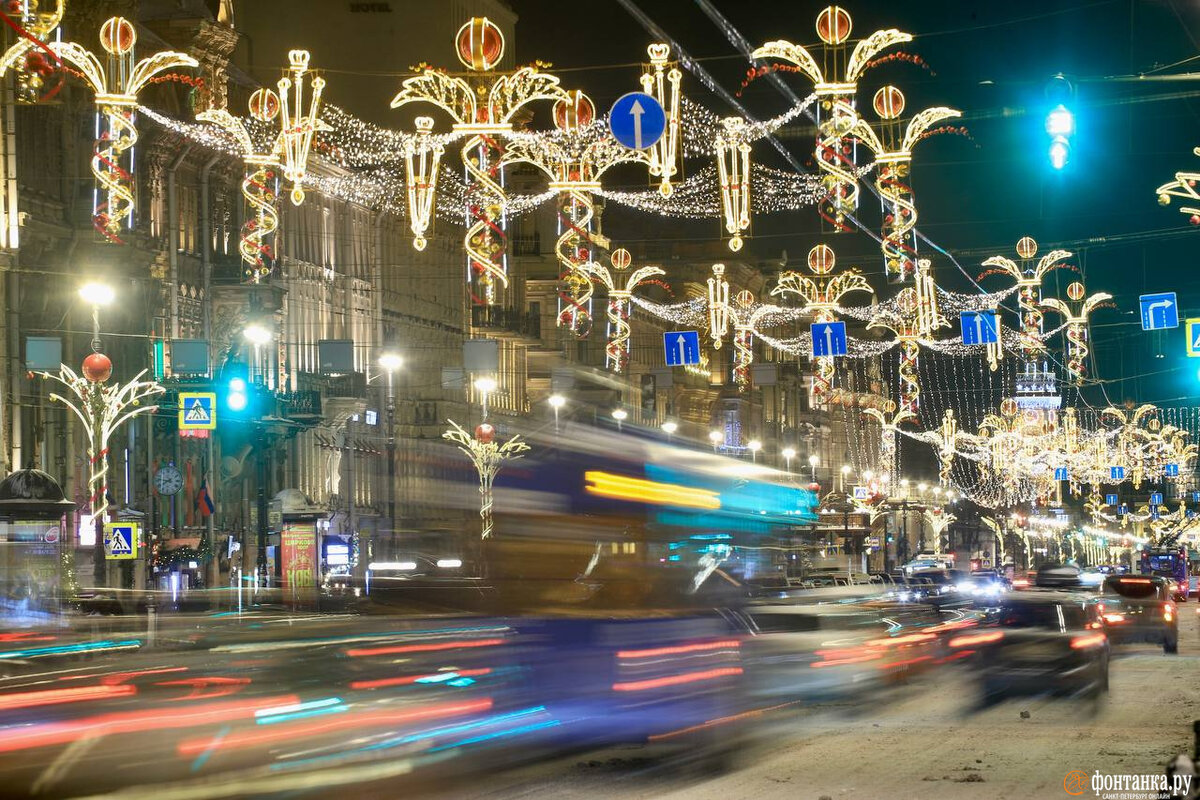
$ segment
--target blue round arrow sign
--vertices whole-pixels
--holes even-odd
[[[663,107],[652,95],[639,92],[633,92],[622,96],[613,105],[609,114],[609,127],[615,139],[626,147],[639,150],[651,147],[659,140],[665,131],[666,119]]]

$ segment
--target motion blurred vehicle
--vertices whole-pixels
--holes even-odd
[[[1188,564],[1186,550],[1179,547],[1173,548],[1152,548],[1142,551],[1140,563],[1140,572],[1144,575],[1163,577],[1169,581],[1169,592],[1174,602],[1186,602],[1189,592]]]
[[[1038,568],[1033,581],[1034,586],[1040,588],[1052,588],[1065,589],[1080,588],[1084,585],[1081,576],[1082,570],[1073,564],[1047,563]]]
[[[1178,613],[1170,593],[1169,579],[1157,576],[1113,575],[1106,578],[1102,586],[1101,599],[1103,603],[1104,620],[1114,642],[1119,643],[1142,642],[1161,643],[1164,653],[1178,653]]]
[[[1100,615],[1100,604],[1093,599],[1075,593],[1031,590],[1007,595],[988,624],[951,638],[948,646],[959,651],[971,650],[977,654],[980,706],[986,706],[1010,697],[1042,695],[1091,698],[1098,701],[1108,690],[1109,644]]]
[[[961,580],[956,584],[956,588],[959,593],[970,598],[976,607],[987,607],[996,605],[1000,599],[1009,589],[1008,581],[994,571],[978,571]]]
[[[937,655],[938,634],[890,618],[876,609],[858,605],[830,603],[815,605],[782,604],[749,606],[742,611],[750,629],[741,654],[746,672],[746,687],[752,698],[768,698],[773,702],[797,700],[860,699],[898,680],[915,667],[931,663]]]

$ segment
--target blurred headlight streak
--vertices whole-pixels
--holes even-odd
[[[625,650],[616,652],[617,657],[623,659],[630,659],[645,658],[688,653],[710,650],[729,650],[738,648],[741,644],[736,640],[726,640],[722,641],[639,650]]]
[[[433,642],[426,644],[401,645],[371,648],[358,648],[347,650],[346,654],[351,657],[356,657],[380,655],[387,655],[416,652],[428,652],[503,645],[506,640],[497,638],[493,639],[466,640],[447,642]]]
[[[695,672],[672,675],[640,681],[620,682],[612,684],[613,691],[641,691],[713,679],[728,676],[742,675],[743,670],[739,667],[727,667]]]
[[[407,561],[401,562],[372,562],[368,565],[368,569],[373,572],[386,571],[411,571],[417,568],[417,562]]]
[[[460,568],[462,565],[462,559],[452,558],[454,559],[440,559],[436,561],[436,566],[439,568]]]
[[[439,680],[449,680],[460,677],[476,677],[489,674],[493,671],[489,668],[454,670],[449,672],[404,676],[362,681],[355,681],[350,683],[350,689],[371,689],[414,684],[420,682],[435,682]]]
[[[100,700],[133,695],[137,692],[136,687],[126,684],[120,685],[100,685],[15,693],[0,695],[0,710],[14,709],[93,700]]]
[[[718,493],[714,491],[658,482],[597,471],[587,471],[584,478],[589,484],[585,488],[588,493],[600,496],[642,502],[651,504],[710,509],[719,509],[721,505]]]
[[[135,649],[142,646],[141,640],[107,641],[85,642],[69,645],[54,646],[12,651],[0,651],[0,659],[21,659],[89,652],[95,652],[125,649]]]
[[[964,635],[951,638],[947,645],[952,648],[971,647],[998,641],[1003,638],[1003,632],[999,631]]]
[[[338,712],[349,710],[340,698],[332,697],[273,708],[261,709],[255,712],[256,724],[269,724],[303,718],[318,714]]]

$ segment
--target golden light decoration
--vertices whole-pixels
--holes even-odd
[[[949,322],[940,312],[937,301],[937,289],[930,274],[931,262],[926,259],[918,259],[913,286],[903,288],[897,296],[896,310],[884,309],[875,314],[867,325],[868,329],[880,327],[892,330],[900,343],[901,355],[898,371],[899,381],[899,408],[914,412],[918,410],[920,390],[918,375],[918,361],[921,341],[932,337],[935,330],[949,326]]]
[[[94,93],[97,113],[101,122],[91,162],[91,169],[98,188],[93,212],[93,225],[106,242],[123,244],[120,234],[123,227],[132,226],[135,206],[132,150],[138,139],[136,124],[137,95],[157,75],[168,69],[199,66],[197,60],[183,52],[161,51],[139,61],[135,60],[136,31],[132,23],[121,17],[112,17],[101,26],[99,40],[107,58],[105,64],[93,53],[75,42],[51,42],[48,47],[60,58],[69,62],[79,70]]]
[[[751,53],[753,59],[779,59],[791,64],[812,81],[819,99],[818,134],[814,157],[822,174],[827,195],[818,210],[833,232],[847,231],[846,218],[857,205],[858,191],[852,145],[847,137],[859,117],[853,103],[858,80],[878,54],[889,47],[911,41],[913,36],[895,29],[878,30],[856,44],[851,53],[846,52],[852,25],[850,14],[838,6],[829,6],[818,14],[816,28],[824,47],[820,64],[805,47],[785,40],[770,41]]]
[[[500,162],[501,168],[519,162],[530,163],[548,176],[550,190],[558,194],[560,234],[554,247],[560,266],[557,325],[569,328],[577,336],[584,337],[591,331],[593,289],[591,268],[596,265],[592,248],[610,246],[607,238],[592,230],[595,213],[595,194],[600,188],[600,177],[616,164],[634,162],[645,163],[648,157],[644,152],[625,148],[609,136],[594,138],[592,128],[595,117],[595,105],[582,91],[572,90],[565,93],[553,106],[553,120],[560,133],[558,137],[519,136],[510,140]]]
[[[802,309],[813,314],[813,321],[817,323],[828,323],[837,321],[841,300],[846,295],[855,291],[873,293],[871,286],[857,268],[851,268],[836,274],[831,274],[836,264],[835,252],[828,245],[818,244],[808,252],[807,265],[816,278],[811,278],[794,271],[780,273],[776,286],[771,292],[772,296],[797,295],[803,302]],[[811,404],[813,408],[825,408],[832,390],[835,371],[835,361],[833,356],[816,356],[815,360],[817,369],[813,380]]]
[[[712,275],[707,280],[707,304],[709,323],[709,331],[712,347],[719,350],[722,346],[724,338],[727,334],[730,317],[729,297],[730,289],[728,280],[724,277],[725,271],[725,264],[713,264],[712,269]]]
[[[649,151],[649,171],[651,175],[660,178],[660,193],[665,197],[670,196],[673,190],[672,180],[678,172],[680,131],[681,72],[676,63],[670,61],[670,46],[665,43],[653,43],[647,48],[650,59],[649,67],[643,73],[640,80],[643,92],[654,97],[665,111],[666,125],[663,134]]]
[[[888,481],[894,484],[900,474],[898,460],[897,437],[901,425],[907,423],[913,425],[919,424],[919,419],[913,411],[899,408],[893,401],[889,401],[889,406],[883,410],[871,407],[863,408],[863,414],[875,420],[880,426],[881,431],[880,442],[880,459],[884,473],[888,476]]]
[[[1072,255],[1069,251],[1058,249],[1046,253],[1034,264],[1033,259],[1039,250],[1036,241],[1026,235],[1017,242],[1017,252],[1022,261],[1021,265],[1006,256],[991,256],[983,262],[983,266],[992,268],[982,274],[980,278],[995,274],[1006,274],[1014,279],[1018,287],[1018,298],[1021,322],[1020,337],[1020,347],[1027,366],[1033,364],[1044,346],[1041,340],[1043,316],[1039,306],[1041,285],[1045,275],[1054,270],[1066,266],[1060,262]]]
[[[55,68],[46,58],[46,54],[56,62],[61,62],[60,58],[49,46],[50,39],[61,23],[65,10],[65,0],[54,0],[46,3],[48,10],[43,10],[43,3],[38,0],[19,0],[15,4],[10,2],[6,11],[18,33],[16,41],[0,57],[0,78],[4,77],[11,68],[15,73],[15,95],[18,103],[33,104],[53,97],[59,89],[46,90],[46,77],[54,72]]]
[[[485,17],[474,17],[460,28],[455,41],[455,53],[471,74],[465,78],[426,66],[417,76],[406,79],[390,104],[393,109],[414,102],[429,102],[445,110],[453,120],[452,132],[466,138],[460,152],[471,191],[466,210],[471,221],[463,239],[474,303],[491,306],[497,302],[497,291],[508,286],[504,209],[507,197],[499,174],[506,140],[513,137],[513,118],[528,104],[541,100],[554,102],[568,99],[557,77],[539,72],[536,67],[527,66],[505,75],[492,72],[504,55],[504,38],[498,27]]]
[[[1057,312],[1064,318],[1068,343],[1068,356],[1066,364],[1069,375],[1077,382],[1086,376],[1086,360],[1089,353],[1088,340],[1088,323],[1090,315],[1093,311],[1105,305],[1111,305],[1112,295],[1102,292],[1096,293],[1084,299],[1086,291],[1082,283],[1077,281],[1071,283],[1067,289],[1068,297],[1076,304],[1074,307],[1056,298],[1041,299],[1040,306]]]
[[[729,117],[721,119],[721,130],[714,144],[717,156],[718,178],[725,232],[730,236],[728,246],[732,252],[739,252],[743,245],[742,234],[748,229],[750,222],[750,145],[745,120],[739,117]]]
[[[628,364],[631,338],[631,327],[629,323],[630,301],[635,288],[646,281],[665,274],[664,270],[656,266],[640,267],[629,274],[625,275],[632,262],[631,256],[627,250],[620,248],[612,252],[610,259],[612,271],[594,262],[587,265],[586,270],[608,289],[607,323],[606,366],[615,372],[624,372]]]
[[[280,162],[280,137],[276,135],[265,149],[256,148],[248,130],[243,122],[223,107],[207,109],[196,115],[198,120],[214,124],[226,131],[235,141],[245,166],[241,190],[248,212],[240,230],[238,247],[245,277],[256,284],[269,275],[275,261],[274,236],[279,224],[279,216],[275,206],[278,193]],[[253,93],[249,101],[249,114],[259,122],[270,123],[279,116],[280,99],[272,89],[260,88]]]
[[[490,538],[494,529],[493,514],[493,480],[505,461],[520,458],[531,448],[516,435],[502,444],[495,441],[495,429],[485,422],[480,425],[473,436],[454,421],[447,419],[450,429],[442,433],[442,437],[453,442],[470,458],[478,473],[481,502],[480,514],[481,524],[481,539]]]
[[[1170,205],[1172,196],[1193,203],[1200,203],[1200,192],[1197,192],[1197,185],[1200,180],[1200,172],[1190,171],[1180,171],[1175,173],[1175,179],[1158,187],[1156,191],[1158,203],[1163,206]],[[1180,204],[1180,212],[1189,216],[1189,221],[1194,225],[1200,225],[1200,205],[1190,205]],[[1200,147],[1193,148],[1193,154],[1200,157]]]
[[[406,170],[406,195],[410,229],[413,235],[413,247],[419,251],[424,250],[427,244],[426,235],[434,213],[439,166],[446,147],[432,137],[434,121],[431,117],[420,116],[415,119],[416,135],[407,141],[404,153]]]
[[[924,522],[934,534],[934,554],[939,554],[943,553],[942,542],[942,537],[951,524],[957,519],[955,515],[946,511],[940,506],[926,507],[923,512]]]
[[[289,69],[278,82],[278,95],[280,102],[281,132],[281,146],[284,177],[292,183],[291,200],[294,205],[301,205],[305,195],[303,187],[313,139],[317,132],[330,130],[329,126],[319,119],[321,99],[325,85],[324,78],[312,74],[309,68],[310,54],[307,50],[295,49],[288,52]],[[311,94],[306,103],[305,92],[306,82],[311,87]],[[311,74],[311,80],[305,80]]]
[[[142,404],[147,398],[165,393],[165,388],[154,381],[142,381],[145,369],[125,384],[107,385],[108,374],[102,373],[90,377],[76,373],[63,363],[57,373],[38,372],[42,379],[57,382],[67,393],[50,392],[49,397],[52,402],[60,402],[76,416],[83,426],[88,441],[90,513],[94,520],[105,520],[109,506],[107,474],[108,470],[109,441],[113,433],[123,424],[136,416],[157,410],[157,406]],[[102,357],[111,373],[111,364],[106,357]],[[85,362],[85,374],[89,365]]]
[[[876,185],[885,207],[881,243],[887,275],[893,283],[908,280],[915,270],[916,244],[913,232],[916,226],[917,212],[909,180],[913,149],[932,127],[943,120],[960,117],[962,113],[949,107],[934,107],[917,112],[903,129],[901,117],[905,104],[904,94],[897,87],[889,85],[877,90],[872,104],[881,121],[878,134],[872,126],[859,116],[850,133],[873,152],[876,158]]]

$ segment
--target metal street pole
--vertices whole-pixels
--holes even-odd
[[[266,552],[268,528],[268,500],[267,493],[268,465],[267,461],[266,432],[259,426],[256,459],[257,485],[257,521],[256,586],[266,587],[268,575]]]
[[[388,369],[387,392],[387,424],[388,428],[387,449],[388,466],[387,471],[388,489],[387,493],[388,501],[388,515],[391,528],[391,534],[389,546],[389,557],[396,555],[398,540],[398,529],[396,513],[396,447],[395,424],[395,399],[393,379],[394,369]]]

